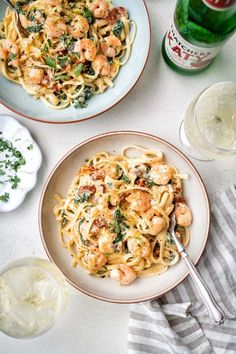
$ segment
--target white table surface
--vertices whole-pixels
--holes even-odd
[[[154,134],[171,142],[181,148],[178,138],[178,128],[187,105],[194,96],[207,86],[220,81],[236,80],[236,36],[229,41],[211,67],[203,73],[188,77],[174,72],[165,64],[161,55],[161,41],[170,23],[174,9],[175,1],[168,0],[146,0],[151,19],[152,33],[152,48],[147,66],[139,82],[122,102],[109,111],[94,119],[77,124],[59,125],[49,125],[35,122],[19,117],[19,121],[29,129],[35,139],[41,147],[43,154],[43,164],[39,174],[37,186],[28,196],[20,208],[12,212],[0,215],[0,236],[1,240],[0,257],[0,268],[15,259],[27,256],[34,256],[47,257],[40,240],[37,218],[37,213],[40,194],[46,178],[58,159],[71,148],[85,139],[100,133],[115,130],[136,130]],[[126,305],[110,304],[93,299],[81,293],[70,287],[69,305],[64,315],[49,332],[42,336],[32,340],[18,340],[12,339],[0,333],[0,354],[91,354],[126,353],[126,346],[129,312],[130,307]],[[201,174],[211,198],[235,182],[236,172],[236,158],[230,160],[206,162],[192,161]],[[0,113],[8,113],[13,114],[3,107],[0,107]]]

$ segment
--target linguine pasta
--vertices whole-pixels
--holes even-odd
[[[106,152],[99,152],[80,167],[70,186],[66,198],[56,195],[57,204],[54,209],[54,214],[59,225],[61,244],[68,249],[73,258],[72,265],[75,266],[79,265],[91,274],[101,277],[111,277],[119,281],[123,285],[129,285],[136,277],[151,276],[165,272],[171,266],[178,262],[179,256],[174,242],[168,231],[170,215],[175,209],[177,224],[177,234],[185,247],[189,241],[189,231],[188,227],[192,219],[191,212],[183,199],[181,179],[186,177],[180,174],[176,168],[165,161],[161,152],[149,150],[136,146],[127,146],[121,155],[113,155]]]
[[[93,95],[102,93],[109,87],[113,87],[113,82],[120,69],[128,60],[131,52],[131,48],[135,33],[131,39],[130,27],[133,22],[129,20],[127,9],[120,7],[113,7],[111,0],[77,0],[73,1],[65,0],[13,0],[12,2],[18,11],[22,25],[28,30],[27,38],[19,31],[15,13],[8,7],[4,18],[0,25],[0,71],[5,78],[21,85],[31,95],[37,99],[41,99],[49,108],[62,109],[72,105],[76,108],[86,107],[88,99]]]

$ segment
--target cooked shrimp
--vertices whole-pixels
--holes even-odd
[[[27,28],[29,26],[29,22],[26,16],[27,15],[25,15],[21,13],[19,15],[21,25],[25,28]]]
[[[11,64],[15,67],[17,67],[19,58],[19,50],[18,46],[9,39],[5,39],[0,42],[0,58],[9,61],[9,64]]]
[[[148,230],[148,232],[149,234],[154,236],[161,232],[166,226],[166,222],[164,218],[165,217],[159,216],[154,216],[151,221],[151,224]]]
[[[138,224],[138,228],[142,234],[148,234],[154,236],[161,232],[166,226],[166,222],[163,216],[155,215],[159,213],[154,213],[154,216],[152,212],[151,212],[149,216],[148,213],[150,211],[147,211],[142,219],[139,220]],[[152,209],[149,210],[152,211]]]
[[[140,256],[144,258],[147,258],[150,254],[151,250],[150,243],[146,238],[146,237],[141,236],[138,238],[134,238],[132,237],[127,239],[127,245],[130,252],[135,256]]]
[[[42,81],[44,77],[44,73],[45,75],[44,69],[40,68],[32,67],[26,67],[26,69],[24,71],[24,75],[25,81],[29,84],[40,84]]]
[[[83,16],[79,15],[77,15],[73,20],[70,25],[69,30],[69,34],[73,37],[77,39],[83,38],[88,31],[89,29],[89,24],[87,20]]]
[[[119,195],[114,191],[112,189],[109,195],[109,204],[114,207],[118,205],[119,205],[120,201],[120,199]]]
[[[106,230],[107,231],[103,231],[102,235],[99,238],[98,243],[99,251],[105,253],[114,253],[114,247],[113,240],[115,239],[115,235],[110,233]]]
[[[101,50],[104,55],[108,57],[115,57],[120,52],[122,44],[120,40],[115,36],[114,35],[110,35],[110,36],[104,38],[104,42],[101,43]]]
[[[93,0],[91,3],[91,0],[88,4],[88,7],[91,12],[93,13],[94,17],[99,18],[105,18],[108,13],[109,7],[108,3],[104,0]]]
[[[26,28],[30,26],[34,26],[39,24],[43,24],[45,20],[43,13],[41,11],[35,10],[37,11],[33,11],[28,14],[28,18],[25,14],[21,13],[19,15],[20,21],[23,27]],[[29,19],[32,18],[31,20]]]
[[[186,204],[182,203],[178,203],[175,210],[176,221],[178,225],[185,227],[190,225],[192,221],[192,214],[190,209]]]
[[[80,60],[81,62],[85,62],[86,60],[91,61],[93,61],[95,58],[97,51],[96,45],[94,44],[93,40],[89,39],[81,39],[76,42],[74,49],[74,51],[79,53],[80,55]]]
[[[173,171],[172,171],[171,167],[165,164],[156,164],[152,166],[150,171],[149,173],[149,177],[157,184],[162,185],[166,185],[172,177],[172,175]]]
[[[111,278],[120,282],[121,285],[128,285],[134,281],[136,279],[137,275],[133,269],[129,266],[125,264],[119,264],[117,267],[117,268],[111,270],[110,275]]]
[[[112,179],[116,180],[120,178],[123,172],[121,168],[120,169],[119,165],[108,165],[105,167],[105,171],[106,175]]]
[[[92,67],[94,71],[98,74],[100,73],[103,76],[109,75],[110,71],[110,65],[107,59],[104,55],[100,54],[97,54],[93,62],[92,63]]]
[[[88,267],[89,268],[95,270],[100,269],[106,264],[107,260],[107,258],[105,254],[100,252],[98,249],[96,249],[92,251],[87,253],[86,255],[86,259]]]
[[[148,193],[144,191],[136,190],[135,190],[131,192],[131,193],[126,199],[130,204],[130,208],[135,211],[140,212],[144,212],[148,210],[151,206],[150,201],[150,197]]]
[[[68,29],[67,30],[67,26],[63,19],[57,14],[53,14],[49,16],[48,16],[45,22],[44,27],[45,31],[49,37],[54,38],[58,38],[67,33]]]

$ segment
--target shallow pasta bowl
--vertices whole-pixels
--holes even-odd
[[[189,178],[184,183],[184,195],[193,213],[193,222],[190,228],[191,238],[187,250],[195,265],[201,256],[206,244],[208,236],[210,221],[209,203],[206,191],[203,183],[197,171],[192,164],[179,150],[169,143],[155,136],[143,133],[126,131],[105,133],[87,140],[76,146],[63,157],[54,168],[47,180],[42,193],[39,209],[39,225],[42,241],[45,249],[49,257],[61,270],[69,282],[76,288],[86,294],[101,300],[117,303],[131,303],[149,300],[161,296],[179,284],[188,275],[188,271],[183,261],[181,260],[166,272],[156,276],[136,279],[133,283],[128,286],[121,286],[113,280],[109,278],[104,279],[89,275],[80,267],[72,268],[71,263],[71,256],[68,251],[61,246],[58,227],[53,214],[53,209],[56,203],[54,196],[57,192],[65,197],[69,186],[80,165],[88,158],[94,154],[101,151],[106,151],[115,154],[121,153],[123,148],[128,145],[138,145],[146,148],[159,150],[163,152],[166,161],[175,165],[179,171],[188,174]]]
[[[131,55],[128,61],[121,69],[118,75],[114,81],[114,87],[108,89],[102,94],[93,96],[89,101],[87,107],[82,109],[76,109],[72,106],[62,110],[56,110],[48,108],[41,100],[36,100],[31,96],[20,86],[7,80],[0,74],[0,103],[16,113],[28,118],[41,122],[63,124],[83,121],[94,117],[106,111],[111,108],[123,99],[135,85],[142,73],[146,64],[148,58],[150,46],[150,23],[147,11],[146,6],[143,0],[133,0],[129,2],[122,0],[113,0],[114,6],[122,6],[128,9],[130,18],[136,23],[137,31],[133,45]],[[6,11],[6,5],[0,1],[0,19]]]

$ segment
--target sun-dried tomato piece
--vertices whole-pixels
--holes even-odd
[[[80,186],[79,191],[80,194],[84,193],[88,193],[92,194],[96,192],[96,187],[93,185],[83,185],[85,186]]]
[[[138,181],[135,181],[136,184],[141,187],[146,187],[146,180],[141,178],[139,179],[136,180]]]
[[[90,230],[91,233],[94,234],[98,233],[101,228],[107,227],[107,225],[105,221],[101,219],[98,219],[94,220],[94,221]]]
[[[174,201],[178,203],[185,203],[185,199],[182,196],[182,189],[178,187],[174,186],[173,185],[174,193]]]
[[[107,21],[112,25],[116,23],[121,17],[126,16],[127,16],[127,10],[123,7],[116,7],[112,9],[111,9],[108,14],[106,18]]]

